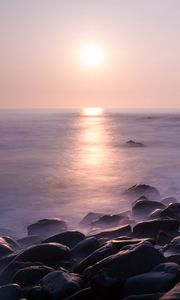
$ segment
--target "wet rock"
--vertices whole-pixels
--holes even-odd
[[[166,256],[166,261],[169,262],[173,262],[179,265],[180,265],[180,254],[175,254],[177,255],[171,255],[167,257]]]
[[[165,207],[165,205],[160,202],[156,201],[144,200],[139,200],[132,208],[132,212],[135,218],[147,218],[149,214],[155,210],[156,209],[164,209]]]
[[[136,247],[135,246],[132,250],[120,251],[116,254],[110,256],[95,264],[89,268],[85,269],[84,274],[87,279],[91,279],[91,284],[93,288],[100,297],[115,296],[122,292],[123,287],[124,283],[127,279],[131,277],[142,273],[149,272],[152,268],[161,263],[164,262],[164,258],[162,254],[152,246],[143,244]]]
[[[156,209],[150,213],[148,217],[149,220],[158,219],[162,210],[163,209]]]
[[[178,254],[180,254],[180,236],[176,236],[178,237],[173,238],[170,242],[164,249],[164,255],[167,256]]]
[[[1,258],[10,254],[13,253],[13,250],[11,246],[7,240],[3,239],[5,238],[0,237],[0,258]]]
[[[47,296],[48,297],[53,300],[60,300],[66,297],[71,295],[83,287],[83,282],[82,278],[78,275],[73,273],[69,273],[61,271],[55,271],[47,275],[42,279],[40,284],[42,288],[42,292],[45,297]]]
[[[122,214],[118,214],[114,215],[106,215],[102,216],[97,220],[92,222],[92,227],[107,228],[114,227],[122,225],[128,224],[128,220],[129,221],[128,217]]]
[[[16,240],[8,236],[4,236],[3,238],[14,251],[17,250],[21,249],[20,248],[20,246]]]
[[[24,237],[20,239],[17,240],[19,241],[17,241],[19,245],[23,248],[26,248],[33,245],[38,244],[41,242],[42,238],[39,236],[34,235],[30,236]]]
[[[85,235],[78,231],[67,231],[53,236],[43,241],[42,243],[59,243],[68,246],[69,248],[73,248],[74,247],[80,242],[85,239]]]
[[[96,300],[95,296],[91,288],[87,288],[82,290],[81,290],[73,294],[73,295],[66,298],[63,300]]]
[[[160,213],[160,217],[162,218],[166,218],[177,219],[175,220],[179,221],[179,225],[180,223],[180,203],[173,203],[171,204]]]
[[[162,231],[161,230],[157,236],[156,240],[158,245],[164,245],[168,243],[172,240],[173,236],[170,234],[168,234]]]
[[[35,223],[32,224],[27,227],[28,235],[35,235],[40,236],[45,238],[58,233],[63,232],[67,230],[67,223],[57,218],[53,218],[51,219],[44,219],[40,220]]]
[[[129,197],[135,199],[140,198],[138,197],[144,196],[149,200],[160,200],[160,196],[159,192],[156,188],[149,185],[143,184],[138,184],[140,185],[135,185],[126,190],[124,194]]]
[[[77,260],[81,260],[86,257],[92,253],[100,247],[100,243],[99,243],[98,239],[94,238],[95,237],[91,237],[89,238],[85,238],[87,239],[83,240],[80,242],[73,248],[72,249],[71,253],[73,258],[75,258]]]
[[[17,261],[21,261],[26,262],[26,261],[33,262],[37,262],[37,261],[48,265],[49,266],[54,266],[60,264],[64,260],[68,259],[70,255],[70,249],[66,246],[56,243],[43,243],[45,244],[41,244],[34,246],[30,247],[27,249],[23,251],[17,256],[15,260]]]
[[[123,235],[127,235],[131,234],[131,226],[129,225],[125,225],[114,229],[106,230],[100,232],[92,235],[93,236],[98,239],[106,238],[110,240],[111,239],[113,239],[119,237]]]
[[[133,229],[133,234],[136,236],[156,238],[158,234],[162,231],[166,233],[174,235],[174,234],[178,233],[179,226],[179,222],[175,220],[171,219],[165,219],[163,220],[151,220],[138,223]]]
[[[132,140],[130,140],[126,142],[126,145],[129,147],[145,147],[145,145],[143,143],[134,141]]]
[[[179,283],[172,288],[172,289],[162,296],[159,300],[179,300],[180,298],[180,283]]]
[[[97,220],[105,214],[101,213],[95,213],[91,212],[89,213],[80,221],[79,225],[85,227],[83,226],[90,227],[92,223],[93,222]]]
[[[125,300],[159,300],[159,298],[160,298],[162,294],[158,294],[160,293],[156,294],[150,294],[138,295],[134,295],[128,296],[122,299]]]
[[[15,300],[19,299],[22,295],[22,292],[20,286],[16,284],[8,284],[10,285],[5,285],[1,287],[0,288],[0,299],[3,300]]]
[[[40,286],[34,286],[34,287],[23,289],[23,295],[29,300],[43,300],[42,295],[42,290]]]
[[[172,203],[176,203],[177,201],[177,199],[173,197],[168,197],[161,200],[161,202],[165,205],[167,206]]]
[[[26,287],[36,285],[39,281],[41,279],[46,275],[49,273],[54,271],[54,269],[46,266],[32,266],[24,268],[16,272],[12,279],[12,282],[18,284],[22,287]]]

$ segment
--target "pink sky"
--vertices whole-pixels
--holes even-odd
[[[0,34],[1,38],[0,59],[0,108],[79,108],[89,106],[101,106],[107,108],[115,107],[120,108],[180,108],[180,0],[174,0],[59,0],[33,0],[29,1],[19,0],[0,0]],[[105,56],[103,64],[96,69],[90,69],[83,67],[79,57],[81,47],[92,42],[100,46]]]

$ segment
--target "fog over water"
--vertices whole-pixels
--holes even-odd
[[[131,114],[107,113],[97,117],[90,117],[75,113],[70,113],[46,112],[0,112],[0,227],[12,228],[20,234],[25,234],[25,229],[28,224],[41,218],[50,217],[59,217],[67,221],[72,225],[76,223],[87,213],[91,211],[98,211],[107,213],[116,213],[128,208],[131,204],[123,197],[122,192],[127,188],[137,183],[145,183],[153,185],[158,188],[162,196],[174,196],[180,199],[180,114]],[[128,147],[125,143],[129,140],[143,143],[146,147]]]

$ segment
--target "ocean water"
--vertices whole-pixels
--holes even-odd
[[[163,197],[170,196],[180,197],[180,114],[138,114],[106,113],[98,117],[90,117],[77,113],[70,113],[30,111],[31,112],[0,112],[0,227],[12,229],[20,235],[25,235],[27,225],[41,218],[50,217],[59,217],[69,222],[70,226],[74,226],[86,213],[93,211],[109,213],[116,213],[129,208],[130,204],[124,197],[122,193],[125,189],[137,183],[146,183],[157,187]],[[132,140],[143,143],[145,147],[130,148],[126,144],[127,140]]]

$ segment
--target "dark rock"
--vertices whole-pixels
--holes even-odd
[[[173,238],[168,245],[164,248],[164,252],[165,256],[169,256],[177,254],[180,254],[180,236],[176,236],[178,237]]]
[[[144,200],[139,200],[132,208],[132,212],[134,216],[134,217],[139,218],[147,218],[150,213],[152,212],[156,209],[164,209],[165,207],[165,205],[160,202],[156,201]]]
[[[80,242],[73,248],[72,249],[71,253],[73,258],[75,258],[77,260],[81,260],[86,257],[92,253],[100,247],[100,243],[99,242],[96,238],[92,237],[88,238],[86,238],[86,239]]]
[[[34,286],[34,287],[23,289],[23,294],[26,298],[27,297],[28,300],[43,300],[42,295],[42,291],[40,290],[42,290],[40,286]]]
[[[161,263],[164,262],[164,258],[162,254],[152,246],[143,244],[135,247],[131,250],[121,251],[104,259],[103,260],[88,268],[84,272],[85,278],[91,279],[91,284],[93,288],[100,297],[115,296],[122,292],[123,287],[124,283],[127,279],[131,277],[142,273],[149,272],[152,268]]]
[[[175,254],[177,255],[173,255],[166,257],[166,261],[169,262],[173,262],[180,265],[180,254]]]
[[[138,223],[133,229],[133,234],[137,236],[146,237],[156,238],[158,234],[162,231],[167,233],[169,234],[173,234],[178,233],[179,226],[179,222],[175,220],[171,219],[166,219],[162,220],[151,220]]]
[[[48,297],[53,300],[60,300],[66,297],[71,295],[83,287],[83,282],[82,278],[78,275],[73,273],[69,273],[61,271],[55,271],[45,276],[41,281],[42,292],[45,297],[47,296]]]
[[[177,201],[177,199],[173,197],[168,197],[161,200],[161,202],[165,205],[167,206],[172,203],[176,203]]]
[[[95,213],[91,212],[89,213],[80,221],[79,225],[85,227],[83,226],[90,227],[92,223],[93,222],[97,220],[102,216],[105,214],[101,213]]]
[[[92,222],[92,227],[105,228],[115,227],[118,226],[128,224],[129,219],[128,217],[123,215],[124,214],[118,214],[114,215],[106,215],[102,216],[97,220]]]
[[[80,242],[85,239],[85,235],[78,231],[67,231],[53,236],[43,241],[42,243],[59,243],[68,246],[69,248],[73,248],[74,247]]]
[[[158,294],[160,293],[156,294],[150,294],[138,295],[134,295],[128,296],[122,299],[125,300],[159,300],[159,298],[160,298],[162,294]]]
[[[16,284],[8,284],[10,285],[5,285],[1,287],[0,288],[0,299],[3,300],[15,300],[19,299],[22,295],[22,292],[20,286]]]
[[[67,230],[67,223],[57,218],[53,218],[51,219],[44,219],[40,220],[35,223],[32,224],[27,227],[28,235],[35,235],[40,236],[45,238],[58,233],[63,232]]]
[[[119,237],[123,235],[127,235],[131,234],[131,229],[130,225],[125,225],[114,229],[102,231],[98,233],[91,235],[98,239],[102,238],[113,239]]]
[[[156,209],[150,213],[148,217],[149,220],[158,219],[162,210],[163,209]]]
[[[24,248],[37,244],[39,244],[41,242],[42,238],[39,236],[34,235],[30,236],[24,237],[20,239],[17,241],[20,246]]]
[[[0,258],[1,258],[10,254],[13,253],[13,250],[11,246],[4,238],[0,237]]]
[[[177,284],[177,285],[172,288],[174,289],[172,289],[161,297],[159,300],[179,300],[180,298],[180,283]]]
[[[54,269],[46,266],[31,266],[29,267],[23,268],[16,272],[12,279],[12,282],[15,283],[19,284],[22,287],[26,287],[36,285],[39,281],[41,279],[46,275],[51,272],[55,270]]]
[[[70,255],[70,249],[66,246],[56,243],[43,243],[45,244],[41,244],[34,246],[30,247],[23,251],[16,257],[16,261],[22,261],[27,262],[25,261],[33,262],[37,261],[52,266],[58,265],[59,264],[64,260],[68,259]]]
[[[173,236],[170,234],[168,234],[162,231],[161,230],[157,236],[156,240],[158,245],[164,245],[168,243],[172,240]]]
[[[66,298],[63,300],[96,300],[95,296],[91,288],[87,288],[82,290],[81,290],[73,294],[73,295]]]
[[[162,263],[153,268],[152,271],[157,272],[164,272],[169,273],[176,274],[178,278],[180,275],[180,266],[178,264],[169,262],[164,262],[166,263]]]
[[[14,251],[17,250],[21,249],[20,248],[20,246],[17,241],[16,241],[12,238],[8,236],[4,236],[3,238]]]
[[[124,194],[129,197],[135,199],[140,198],[138,197],[144,196],[149,200],[158,200],[160,199],[160,195],[157,189],[149,185],[143,184],[138,184],[140,185],[135,185],[126,190]]]
[[[126,142],[126,145],[130,147],[144,147],[146,146],[142,143],[133,141],[134,140],[130,140]]]
[[[177,219],[175,220],[179,221],[179,225],[180,223],[180,203],[173,203],[171,204],[160,213],[160,217],[162,218],[166,218]]]

